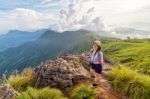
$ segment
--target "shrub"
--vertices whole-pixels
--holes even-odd
[[[94,89],[87,85],[82,84],[74,88],[71,95],[72,99],[95,99],[96,93]]]
[[[25,68],[21,74],[11,75],[10,76],[6,81],[6,83],[10,85],[17,91],[21,91],[25,90],[28,86],[34,86],[36,81],[36,76],[31,68],[26,68],[26,70]]]
[[[21,94],[17,96],[16,99],[68,99],[66,98],[65,98],[60,90],[46,87],[46,88],[41,89],[37,89],[30,87],[28,87],[27,90],[21,93],[19,93]]]
[[[123,94],[127,96],[131,99],[149,99],[150,95],[150,77],[145,75],[140,74],[135,71],[128,69],[130,68],[120,67],[117,67],[113,68],[110,72],[110,79],[112,82],[113,87],[118,91],[123,93]]]

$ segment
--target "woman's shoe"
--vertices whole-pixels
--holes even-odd
[[[95,88],[100,84],[94,83],[92,84],[91,85],[92,88]]]
[[[94,78],[96,77],[91,75],[90,78]]]

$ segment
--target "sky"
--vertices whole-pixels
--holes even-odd
[[[133,28],[140,30],[149,31],[150,31],[150,0],[0,0],[0,34],[2,34],[6,33],[10,30],[14,30],[14,29],[26,31],[33,31],[45,28],[51,29],[53,30],[62,32],[63,31],[72,30],[85,29],[95,31],[102,31],[100,30],[108,31],[114,31],[112,30],[120,27]],[[150,34],[146,33],[147,34],[146,36],[150,37]],[[113,32],[112,34],[113,34],[117,35]]]

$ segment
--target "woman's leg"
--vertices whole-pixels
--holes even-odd
[[[96,76],[95,69],[94,71],[91,67],[90,70],[91,76]]]
[[[102,65],[100,64],[98,64],[96,68],[96,72],[97,70],[96,75],[96,82],[99,83],[100,83],[101,79],[102,69]]]
[[[102,76],[101,78],[102,70],[103,69],[101,64],[100,63],[97,67],[97,76],[96,74],[97,82],[100,83],[101,81]]]
[[[92,75],[90,76],[93,76],[94,80],[94,84],[98,83],[97,82],[97,81],[96,77],[97,79],[96,74],[98,73],[94,72],[96,71],[91,68],[90,71]]]
[[[97,73],[96,74],[95,82],[98,84],[100,84],[101,76],[101,74]]]

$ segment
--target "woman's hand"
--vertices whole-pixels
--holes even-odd
[[[103,64],[104,60],[102,59],[100,59],[99,62],[101,64]]]
[[[88,53],[83,53],[85,54],[81,54],[81,55],[86,61],[90,61],[90,54]]]

